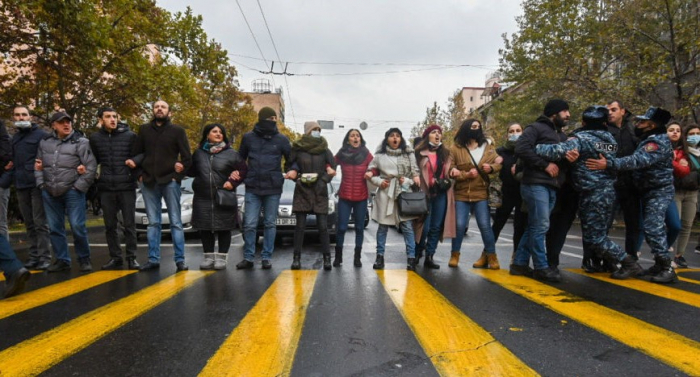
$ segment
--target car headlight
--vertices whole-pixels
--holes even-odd
[[[328,212],[330,214],[334,213],[335,211],[335,202],[331,199],[329,199]]]
[[[183,201],[181,206],[183,211],[187,210],[191,210],[193,207],[193,197],[189,197]]]

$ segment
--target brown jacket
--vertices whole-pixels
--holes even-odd
[[[476,202],[488,199],[488,182],[485,181],[480,174],[473,178],[468,178],[467,175],[470,170],[475,167],[467,149],[457,145],[453,145],[450,149],[450,157],[452,161],[453,167],[459,170],[461,174],[455,178],[456,181],[454,186],[455,198],[456,201]],[[498,173],[501,168],[501,164],[496,164],[495,161],[498,157],[495,148],[487,141],[482,158],[477,163],[477,169],[483,173],[483,165],[488,164],[492,167],[493,171],[488,174]]]
[[[454,238],[456,234],[455,201],[454,196],[454,184],[447,192],[447,206],[443,226],[443,230],[440,239],[441,241],[447,238]],[[420,187],[422,191],[429,195],[429,188],[427,183],[434,172],[428,167],[428,150],[422,150],[420,153],[421,157],[418,163],[420,171],[420,176],[421,180]],[[413,225],[416,242],[420,242],[424,226],[425,216],[413,221]],[[452,160],[449,158],[443,165],[443,173],[445,177],[449,177],[449,172],[452,167]]]

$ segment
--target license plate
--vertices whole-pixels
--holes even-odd
[[[149,224],[148,218],[147,216],[143,216],[142,219],[142,224],[147,225]]]
[[[276,225],[296,225],[296,219],[294,218],[277,218],[276,221]]]

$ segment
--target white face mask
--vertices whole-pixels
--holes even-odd
[[[27,129],[31,127],[31,122],[29,121],[15,121],[14,124],[16,128],[21,129]]]
[[[321,132],[317,130],[314,130],[313,132],[312,130],[310,135],[315,138],[320,138],[321,136]]]
[[[508,140],[512,142],[516,142],[521,135],[522,134],[512,134],[508,136]]]

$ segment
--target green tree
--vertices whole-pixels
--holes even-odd
[[[411,130],[409,144],[417,137],[421,137],[423,132],[429,125],[434,124],[445,125],[446,114],[435,101],[431,107],[426,108],[426,112],[425,117],[423,121],[417,123]]]

